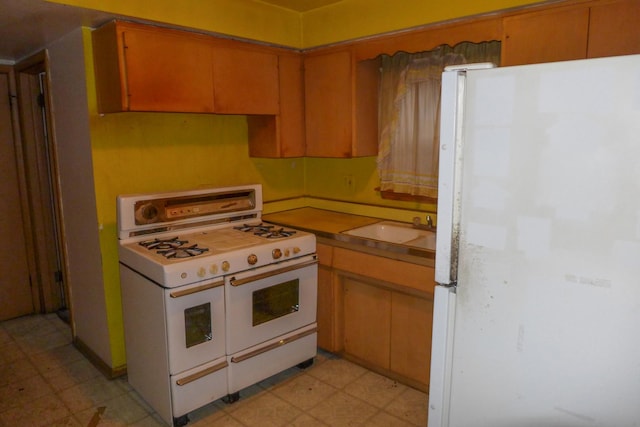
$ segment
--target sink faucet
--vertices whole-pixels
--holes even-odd
[[[413,220],[413,227],[418,229],[433,230],[435,231],[435,227],[433,226],[433,222],[431,216],[427,214],[426,219],[426,224],[422,224],[421,221],[420,217],[414,217]]]

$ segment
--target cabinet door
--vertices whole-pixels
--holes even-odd
[[[213,90],[211,56],[211,46],[207,40],[201,37],[192,35],[188,36],[165,30],[153,29],[149,30],[125,29],[122,33],[124,53],[124,71],[126,92],[123,100],[125,110],[134,111],[185,112],[213,112]]]
[[[418,382],[424,390],[428,390],[430,367],[431,343],[433,308],[433,300],[396,292],[392,293],[391,338],[391,347],[390,370]]]
[[[589,30],[588,58],[633,54],[640,54],[640,0],[625,0],[591,7]]]
[[[589,9],[585,7],[556,9],[542,12],[522,14],[505,18],[503,22],[504,32],[502,43],[501,62],[503,66],[560,61],[585,58],[587,51],[587,40],[589,20]]]
[[[344,276],[341,276],[344,288],[344,348],[345,352],[374,365],[385,369],[389,369],[390,347],[391,291]]]
[[[280,54],[278,58],[279,90],[279,115],[248,115],[249,152],[250,156],[255,157],[280,158],[301,157],[305,155],[304,114],[304,92],[302,56],[297,54]]]
[[[306,57],[304,63],[306,130],[306,155],[310,157],[352,157],[352,129],[352,65],[350,51],[339,51],[324,54]]]
[[[261,52],[232,45],[228,47],[224,46],[216,46],[214,50],[213,64],[215,112],[223,114],[278,114],[279,108],[278,59],[276,54],[269,52]]]

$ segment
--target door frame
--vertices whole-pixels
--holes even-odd
[[[29,267],[34,287],[34,306],[37,312],[46,313],[68,308],[71,314],[68,282],[64,279],[69,277],[61,203],[57,147],[52,116],[52,103],[48,52],[44,50],[15,64],[14,68],[17,94],[20,137],[19,142],[20,149],[18,161],[21,165],[23,203],[29,260]],[[42,83],[43,95],[37,100]],[[44,77],[41,81],[41,73]]]

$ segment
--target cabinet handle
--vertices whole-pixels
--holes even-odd
[[[125,110],[128,111],[131,109],[130,102],[130,98],[131,96],[129,90],[128,72],[127,57],[127,47],[128,49],[126,38],[126,34],[124,31],[122,34],[122,47],[123,51],[122,53],[123,63],[122,70],[123,76],[124,90],[122,90],[123,100],[122,100],[125,104]]]

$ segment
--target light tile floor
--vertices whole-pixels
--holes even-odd
[[[54,314],[28,316],[0,322],[0,427],[63,426],[73,427],[120,426],[152,427],[165,425],[128,384],[125,377],[109,381],[72,346],[69,327]],[[228,405],[219,400],[191,413],[189,426],[197,427],[344,426],[427,426],[427,395],[372,372],[329,353],[320,352],[313,366],[303,371],[293,368],[265,380],[242,391],[239,402]]]

